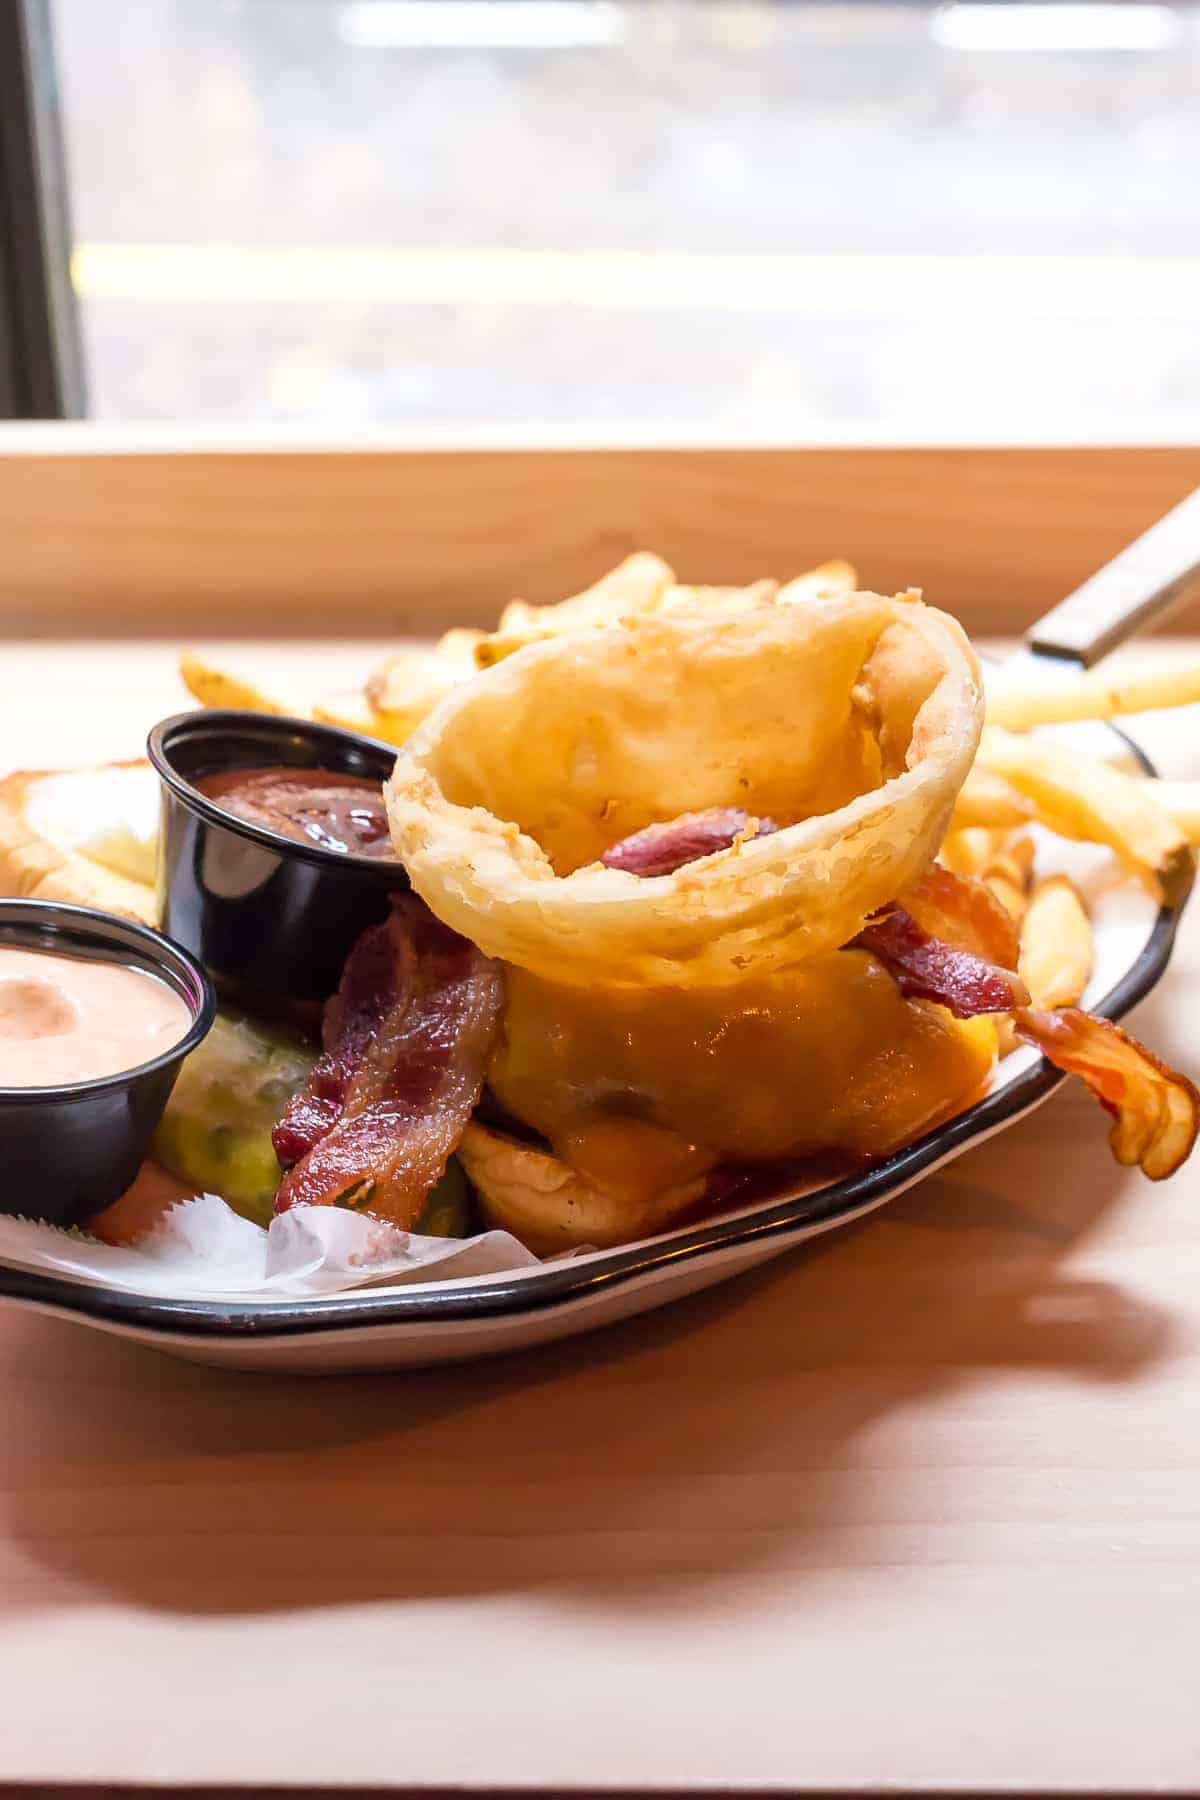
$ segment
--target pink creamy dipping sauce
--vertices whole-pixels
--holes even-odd
[[[155,1059],[181,1041],[192,1025],[192,1015],[185,1001],[162,980],[139,967],[113,962],[0,945],[0,1087],[21,1089],[68,1086],[131,1070]]]

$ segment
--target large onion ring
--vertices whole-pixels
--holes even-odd
[[[977,661],[957,621],[908,596],[859,594],[790,606],[766,604],[729,618],[687,609],[615,628],[562,636],[526,647],[446,697],[403,748],[386,791],[394,843],[416,890],[439,918],[491,955],[562,982],[723,984],[847,943],[873,912],[917,881],[935,856],[980,737],[983,701]],[[775,834],[742,841],[669,875],[647,878],[598,866],[603,849],[651,822],[713,806],[737,806],[785,825]]]

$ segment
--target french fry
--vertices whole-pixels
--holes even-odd
[[[1055,875],[1039,881],[1031,892],[1022,925],[1019,970],[1030,992],[1032,1005],[1043,1010],[1077,1004],[1085,990],[1094,968],[1094,945],[1092,928],[1084,903],[1073,883],[1065,875]]]
[[[1132,869],[1152,880],[1168,881],[1188,863],[1187,837],[1156,801],[1149,784],[1062,744],[987,727],[978,752],[981,766],[1003,777],[1033,803],[1040,821],[1061,836],[1111,846]]]
[[[997,843],[978,872],[1004,906],[1017,926],[1023,929],[1028,907],[1028,891],[1032,879],[1035,850],[1033,839],[1027,832],[1017,833],[985,834]],[[1010,1017],[996,1018],[997,1056],[1002,1059],[1018,1047],[1019,1042]]]
[[[831,559],[804,573],[791,579],[780,588],[776,597],[779,604],[797,604],[813,599],[853,593],[858,588],[858,574],[854,566],[843,559]]]
[[[312,717],[319,722],[331,724],[398,746],[404,742],[412,729],[411,725],[399,715],[384,713],[373,708],[363,692],[352,691],[327,698],[315,703],[312,709]]]
[[[772,578],[762,578],[745,586],[695,585],[675,584],[669,587],[651,610],[655,612],[667,612],[685,606],[695,609],[702,609],[710,606],[721,611],[745,610],[775,600],[780,592],[779,583]]]
[[[1193,845],[1200,845],[1200,780],[1165,781],[1154,778],[1144,778],[1146,786],[1157,804],[1173,821]]]
[[[1028,892],[1033,870],[1034,846],[1032,838],[1025,832],[1015,836],[1009,835],[995,850],[981,871],[981,876],[1015,921],[1020,924],[1026,913]]]
[[[981,878],[985,869],[997,853],[1003,834],[984,826],[970,826],[965,828],[952,830],[944,841],[939,856],[941,862],[959,876]]]
[[[674,570],[663,559],[651,552],[639,551],[628,556],[588,588],[559,602],[538,606],[519,600],[511,601],[500,614],[499,629],[501,633],[543,626],[555,630],[582,624],[606,624],[630,613],[650,610],[675,580]]]
[[[308,717],[311,710],[307,707],[266,693],[250,680],[218,667],[193,652],[185,652],[180,656],[179,673],[189,692],[205,707],[242,709],[279,716]]]
[[[452,627],[445,632],[437,642],[436,649],[438,655],[471,672],[477,667],[476,650],[486,633],[479,629],[463,627]]]
[[[1034,804],[1002,776],[976,764],[969,774],[956,800],[951,827],[954,832],[975,827],[1015,827],[1035,817]]]
[[[612,624],[626,616],[652,611],[675,580],[674,570],[657,555],[642,551],[629,556],[590,588],[557,603],[539,606],[515,599],[503,609],[497,631],[482,639],[475,650],[479,667],[488,667],[527,643],[565,631]]]
[[[857,572],[850,563],[837,559],[825,563],[794,578],[783,585],[771,578],[762,578],[744,586],[700,586],[676,584],[669,587],[652,610],[667,612],[679,606],[699,607],[712,606],[723,611],[748,609],[773,601],[779,604],[800,604],[817,599],[853,593],[857,586]]]
[[[1114,673],[1102,669],[1083,674],[1068,668],[1060,674],[1030,676],[1002,665],[987,681],[986,709],[988,723],[1023,732],[1037,725],[1080,720],[1104,719],[1131,713],[1175,707],[1200,702],[1200,662],[1194,661],[1170,668]]]
[[[1018,924],[1023,917],[1034,858],[1034,842],[1025,832],[1019,835],[980,827],[971,827],[950,833],[940,851],[940,861],[956,874],[984,881]]]
[[[476,673],[473,643],[469,655],[455,656],[443,654],[440,649],[411,648],[391,656],[370,675],[365,686],[365,699],[375,711],[396,715],[405,722],[409,731],[453,688]]]
[[[670,611],[681,605],[738,610],[775,600],[781,604],[797,604],[820,597],[854,592],[858,577],[852,565],[836,558],[781,585],[768,577],[743,586],[696,586],[676,583],[674,572],[661,558],[642,551],[626,559],[591,588],[556,604],[537,607],[516,599],[504,609],[496,632],[483,638],[474,649],[479,667],[487,667],[530,642],[565,631],[616,624],[622,619]]]

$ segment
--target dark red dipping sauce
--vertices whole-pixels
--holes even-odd
[[[194,784],[197,790],[234,816],[301,843],[314,845],[333,853],[394,860],[385,805],[379,784],[369,779],[330,771],[282,766],[228,771],[198,779]]]

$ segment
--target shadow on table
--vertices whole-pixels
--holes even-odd
[[[1170,1350],[1169,1316],[1115,1284],[1073,1276],[1064,1259],[1103,1224],[1117,1191],[1133,1179],[1110,1163],[1088,1101],[1063,1095],[1017,1132],[976,1151],[878,1216],[718,1289],[591,1336],[486,1363],[399,1374],[311,1378],[232,1374],[185,1365],[54,1320],[8,1316],[5,1387],[22,1414],[6,1451],[5,1527],[17,1553],[34,1566],[40,1608],[60,1582],[64,1605],[99,1591],[175,1613],[235,1613],[531,1589],[612,1609],[702,1603],[705,1588],[731,1572],[864,1560],[898,1521],[918,1534],[971,1525],[969,1465],[992,1434],[994,1409],[1020,1410],[1022,1386],[1006,1383],[984,1408],[944,1404],[988,1369],[1120,1385]],[[925,1475],[944,1464],[935,1516]],[[1100,1405],[1077,1386],[1075,1405]]]

